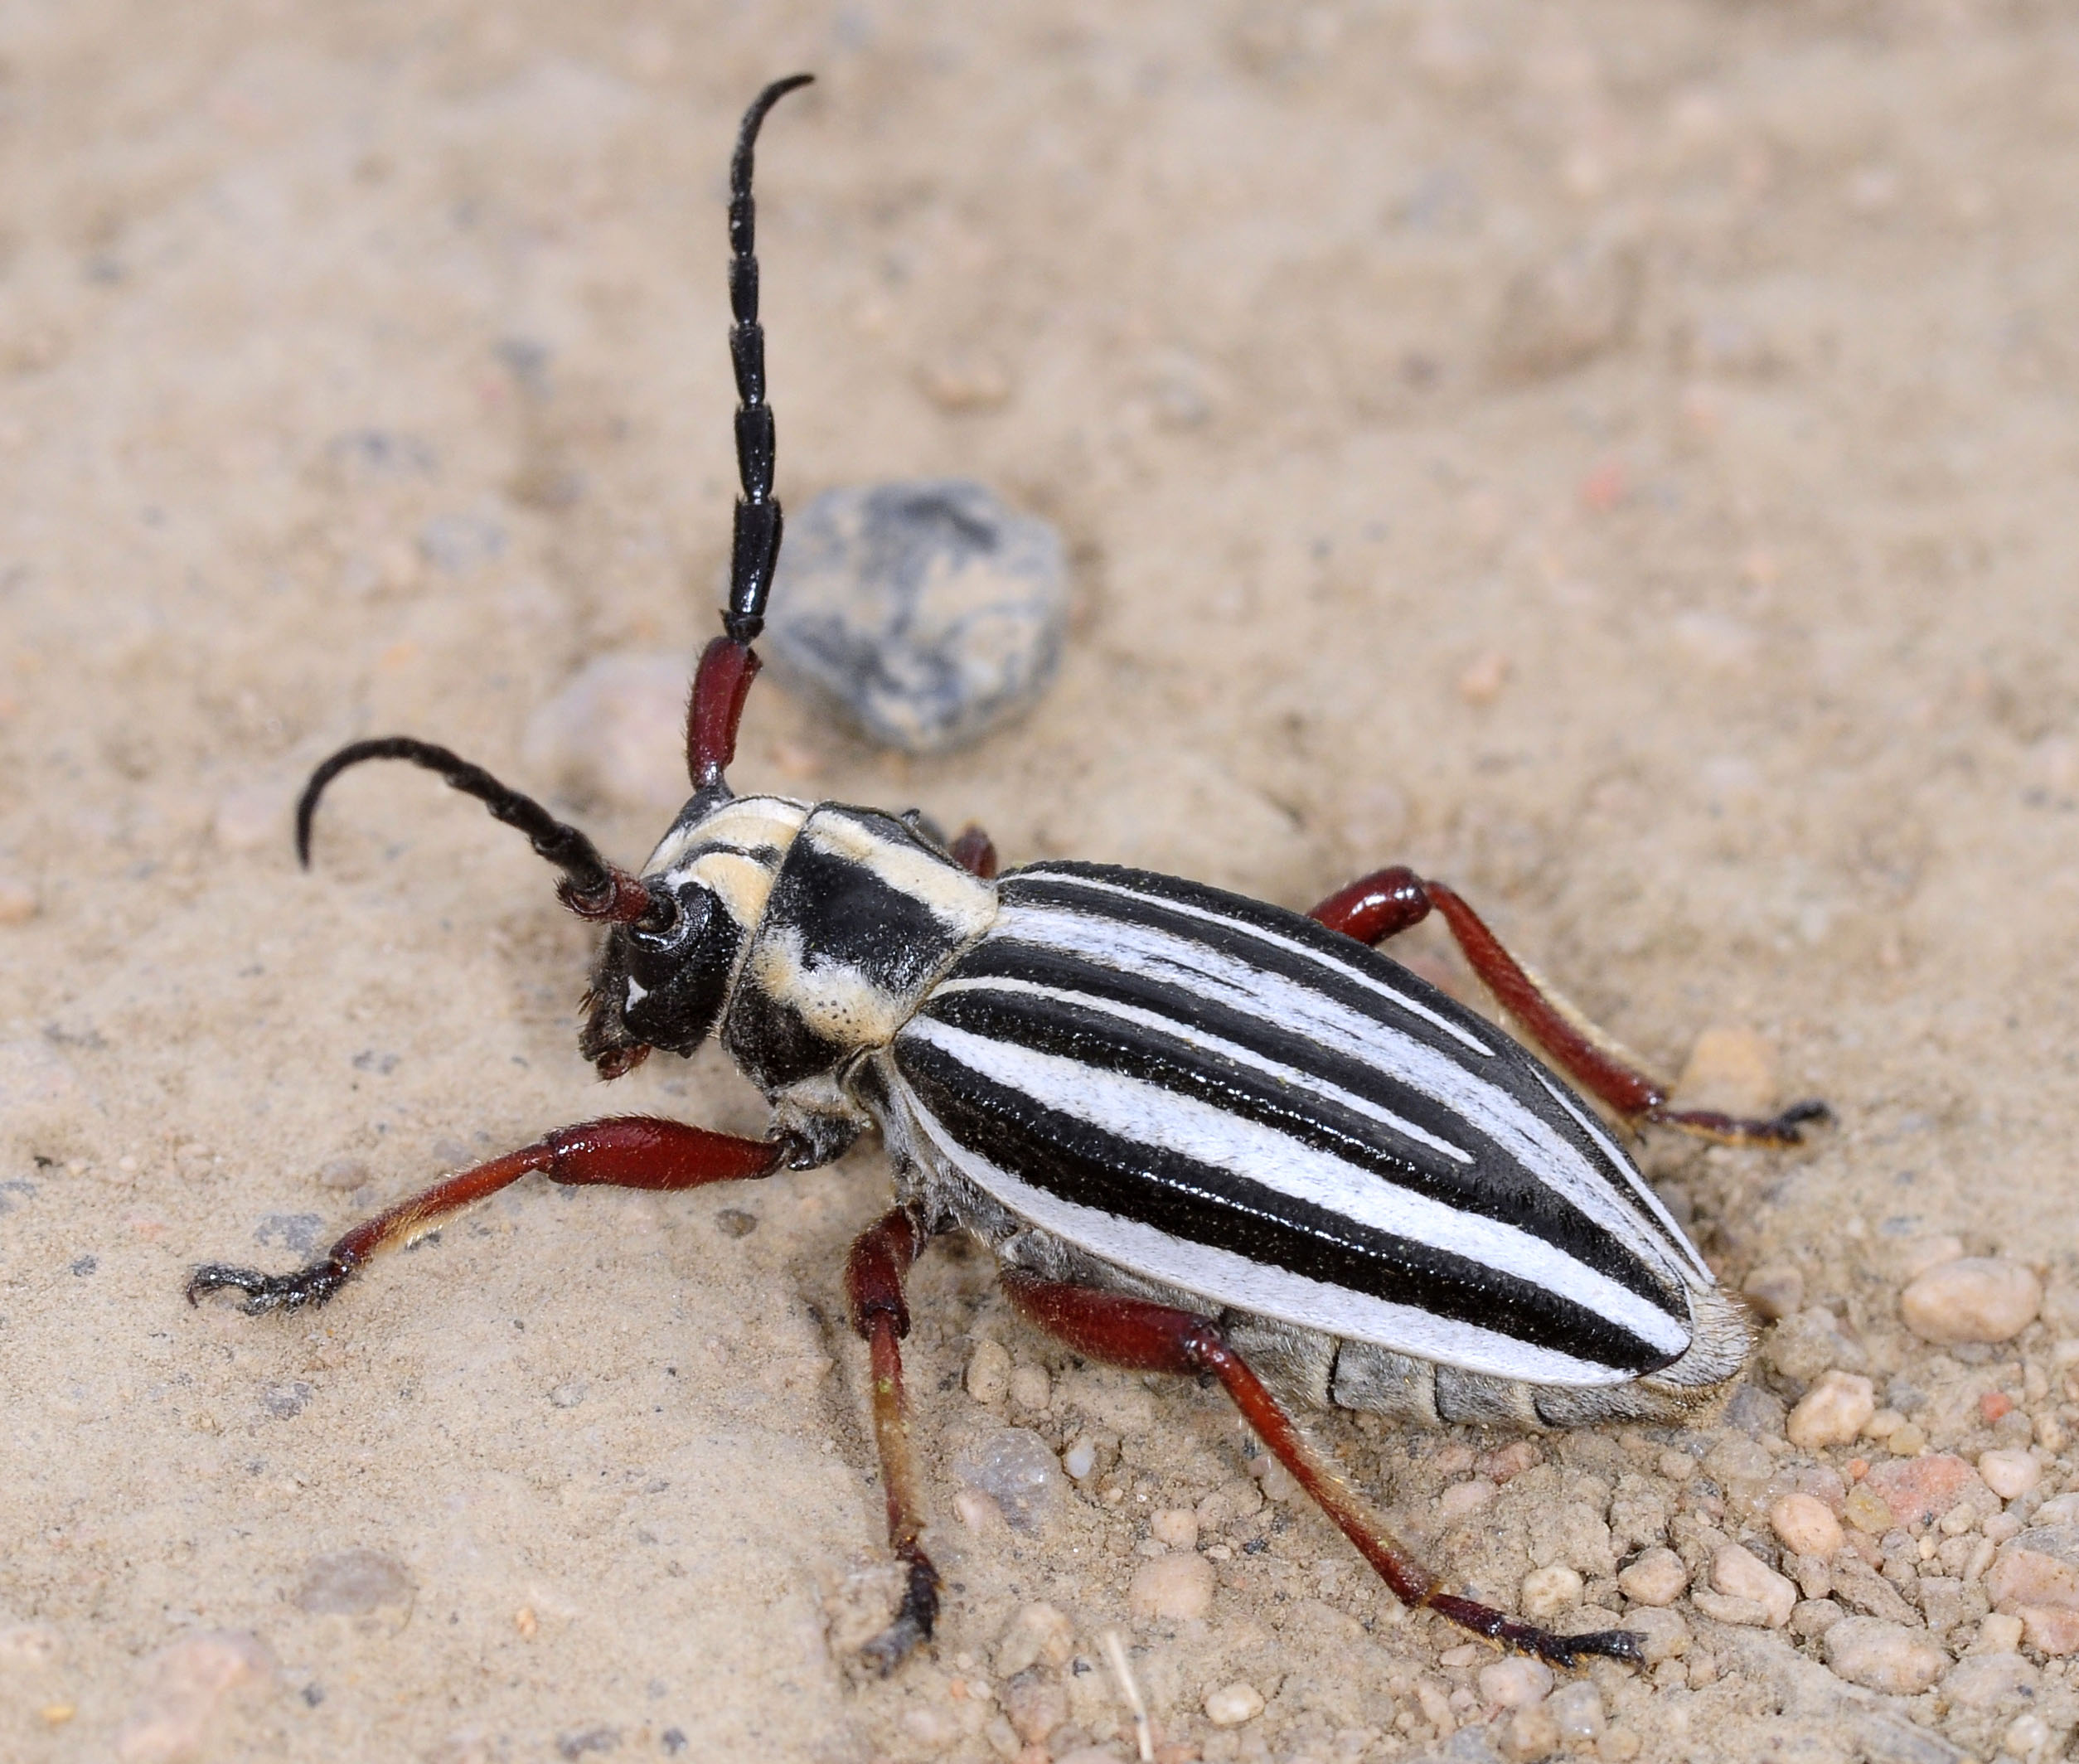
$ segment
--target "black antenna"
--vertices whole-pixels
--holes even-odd
[[[812,81],[813,75],[800,74],[775,81],[760,92],[744,116],[731,166],[729,232],[732,255],[729,279],[733,320],[729,345],[739,403],[735,417],[735,443],[742,495],[735,504],[728,607],[723,618],[728,638],[746,647],[761,632],[783,533],[783,511],[772,493],[776,442],[773,420],[766,397],[763,332],[758,320],[759,269],[754,253],[755,211],[752,189],[755,142],[766,114],[783,96]]]
[[[299,862],[308,868],[313,817],[322,792],[341,772],[369,759],[400,759],[435,772],[452,788],[484,803],[496,819],[526,834],[535,852],[565,871],[558,892],[567,906],[584,918],[629,923],[644,915],[653,904],[642,882],[605,860],[584,831],[556,820],[539,803],[443,747],[409,737],[394,736],[356,741],[334,753],[314,770],[296,807],[296,842]]]

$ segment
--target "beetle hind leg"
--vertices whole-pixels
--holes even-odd
[[[1474,1600],[1447,1592],[1394,1536],[1384,1517],[1343,1480],[1303,1435],[1291,1416],[1209,1317],[1131,1296],[1041,1278],[1014,1268],[1002,1276],[1007,1296],[1023,1316],[1082,1354],[1129,1369],[1184,1374],[1209,1374],[1219,1381],[1254,1432],[1406,1606],[1427,1608],[1476,1633],[1563,1666],[1594,1655],[1634,1662],[1642,1660],[1642,1637],[1618,1630],[1566,1636],[1515,1620]]]
[[[920,1544],[923,1524],[913,1451],[899,1344],[910,1329],[903,1282],[924,1239],[910,1215],[899,1209],[885,1215],[857,1239],[848,1259],[846,1282],[851,1322],[869,1345],[871,1363],[873,1430],[882,1471],[890,1549],[906,1570],[904,1592],[894,1621],[860,1650],[865,1660],[881,1676],[887,1676],[933,1633],[938,1609],[939,1573]]]
[[[1423,878],[1405,866],[1392,866],[1362,878],[1318,904],[1307,916],[1373,947],[1422,921],[1433,910],[1441,915],[1480,980],[1533,1042],[1570,1078],[1634,1125],[1649,1122],[1724,1144],[1781,1147],[1801,1144],[1806,1127],[1832,1120],[1831,1108],[1818,1099],[1802,1101],[1766,1120],[1739,1117],[1710,1111],[1669,1108],[1669,1088],[1641,1070],[1636,1058],[1598,1029],[1509,952],[1462,897],[1446,884]]]

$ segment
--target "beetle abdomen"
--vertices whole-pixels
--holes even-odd
[[[1617,1385],[1662,1371],[1690,1353],[1700,1299],[1716,1315],[1713,1279],[1633,1166],[1587,1108],[1514,1041],[1388,959],[1302,917],[1173,879],[1096,865],[1048,863],[1003,878],[996,923],[944,974],[893,1046],[922,1136],[947,1164],[1020,1218],[1119,1267],[1230,1308],[1501,1379],[1572,1388]]]

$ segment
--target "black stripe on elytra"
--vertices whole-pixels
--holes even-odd
[[[1460,1165],[1304,1083],[1285,1083],[1191,1042],[1189,1016],[1167,1034],[1130,1023],[1088,1006],[1023,994],[966,991],[929,999],[923,1014],[987,1040],[1063,1057],[1094,1069],[1118,1073],[1276,1130],[1299,1144],[1349,1164],[1352,1182],[1378,1181],[1520,1229],[1679,1319],[1688,1316],[1686,1295],[1662,1279],[1631,1248],[1496,1148],[1462,1131],[1485,1153],[1472,1166]],[[1180,1015],[1175,998],[1151,1006],[1175,1022]],[[1053,1099],[1064,1115],[1076,1112],[1077,1099],[1072,1093]],[[1305,1044],[1287,1037],[1302,1058],[1293,1062],[1306,1076]]]
[[[1498,1272],[1476,1260],[1364,1226],[1232,1174],[1107,1134],[1020,1090],[980,1076],[945,1050],[915,1036],[899,1035],[894,1045],[897,1068],[920,1107],[953,1142],[1030,1185],[1068,1202],[1144,1224],[1184,1241],[1209,1246],[1321,1282],[1468,1325],[1636,1376],[1657,1369],[1675,1358],[1590,1308],[1554,1294],[1531,1280]]]
[[[1299,914],[1179,879],[1117,866],[1053,860],[1009,874],[999,884],[1003,902],[1054,907],[1096,920],[1112,918],[1147,927],[1267,970],[1435,1048],[1474,1075],[1488,1078],[1561,1136],[1597,1170],[1651,1235],[1669,1244],[1679,1259],[1688,1262],[1691,1251],[1643,1201],[1608,1153],[1544,1088],[1533,1068],[1544,1070],[1587,1116],[1593,1112],[1563,1078],[1505,1033],[1384,954]],[[1338,968],[1364,974],[1464,1029],[1495,1056],[1484,1059],[1415,1013],[1400,1009]],[[1306,955],[1251,935],[1248,927],[1260,928],[1304,947]],[[1232,927],[1165,909],[1170,903],[1222,916]],[[1104,889],[1078,886],[1078,880],[1109,884]]]

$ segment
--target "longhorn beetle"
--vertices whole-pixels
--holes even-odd
[[[315,1262],[284,1275],[213,1264],[194,1270],[187,1297],[234,1288],[250,1313],[326,1303],[370,1260],[535,1171],[558,1182],[671,1190],[824,1166],[877,1126],[894,1169],[896,1204],[853,1245],[845,1277],[851,1322],[867,1343],[890,1547],[908,1572],[897,1614],[864,1651],[884,1674],[931,1634],[939,1599],[909,1433],[901,1359],[907,1270],[933,1237],[962,1230],[992,1252],[1014,1307],[1079,1354],[1119,1367],[1217,1379],[1253,1428],[1403,1602],[1562,1664],[1590,1654],[1639,1660],[1634,1633],[1554,1634],[1445,1590],[1295,1426],[1294,1403],[1375,1412],[1419,1422],[1559,1426],[1620,1419],[1676,1422],[1709,1403],[1742,1368],[1752,1330],[1598,1115],[1537,1056],[1373,947],[1436,912],[1495,998],[1550,1062],[1618,1116],[1737,1144],[1788,1146],[1826,1109],[1808,1102],[1767,1121],[1682,1110],[1525,971],[1453,889],[1398,866],[1364,876],[1302,915],[1170,877],[1083,862],[1041,862],[1000,875],[991,841],[974,826],[947,843],[920,817],[732,792],[727,781],[782,538],[754,252],[754,147],[769,109],[811,75],[768,85],[744,115],[729,173],[729,286],[739,480],[724,630],[700,658],[686,720],[691,797],[638,875],[608,863],[585,835],[447,749],[405,736],[351,743],[316,768],[297,807],[297,852],[308,866],[313,810],[333,778],[366,759],[408,760],[482,802],[560,870],[562,903],[603,927],[579,1047],[608,1080],[657,1051],[690,1056],[711,1034],[772,1104],[769,1136],[740,1139],[662,1117],[608,1117],[569,1127],[439,1183],[352,1228]]]

